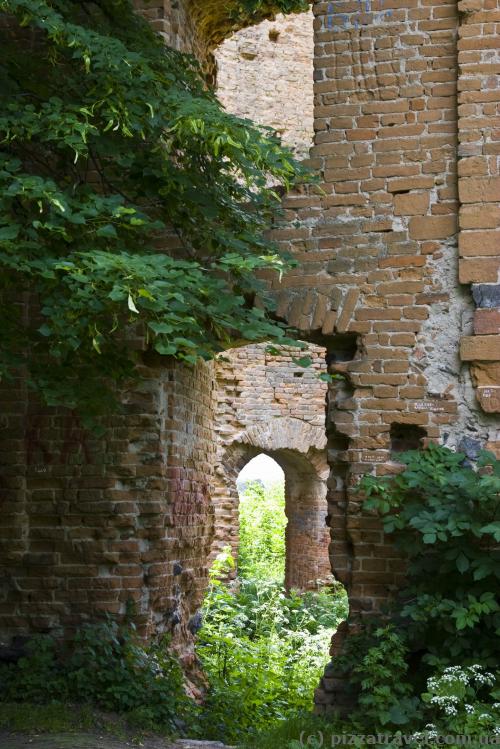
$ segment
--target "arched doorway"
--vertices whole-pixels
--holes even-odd
[[[237,487],[239,498],[239,519],[238,576],[242,579],[259,579],[283,585],[285,580],[286,538],[287,518],[285,510],[285,473],[275,460],[263,453],[251,459],[240,472],[237,479]]]
[[[326,493],[326,479],[329,471],[324,450],[311,446],[309,440],[305,439],[303,422],[292,419],[277,419],[256,430],[248,430],[243,442],[238,441],[227,447],[218,468],[215,497],[216,535],[213,550],[214,556],[229,545],[237,564],[239,547],[239,514],[240,498],[237,485],[240,474],[250,462],[258,456],[266,456],[276,462],[283,472],[284,480],[284,508],[286,517],[284,582],[287,589],[307,590],[318,587],[319,581],[329,579],[331,571],[328,549],[331,536],[325,520],[327,512]],[[256,441],[258,436],[260,445],[252,444],[250,440]],[[288,443],[297,446],[283,447]],[[324,434],[319,427],[321,433],[323,442]]]

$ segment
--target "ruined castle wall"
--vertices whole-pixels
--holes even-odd
[[[106,419],[104,437],[100,438],[83,428],[77,416],[72,412],[43,408],[23,391],[4,388],[0,456],[2,484],[2,510],[0,522],[0,556],[2,575],[0,582],[0,632],[2,642],[37,631],[68,635],[84,621],[93,621],[105,612],[121,617],[129,613],[142,635],[148,638],[170,631],[174,645],[189,668],[192,660],[192,640],[187,627],[200,602],[206,582],[206,563],[212,538],[213,516],[209,486],[214,460],[213,433],[213,366],[204,364],[192,370],[167,362],[143,368],[141,385],[121,394],[122,411]]]
[[[215,61],[207,38],[200,30],[194,20],[190,0],[133,0],[134,7],[148,20],[154,30],[161,35],[167,46],[184,53],[193,55],[203,67],[209,79],[213,79],[215,72]]]
[[[275,287],[282,313],[307,336],[322,334],[329,353],[330,371],[343,373],[345,381],[330,386],[328,424],[330,468],[329,502],[332,536],[331,554],[333,573],[349,587],[351,619],[334,643],[334,653],[346,632],[355,630],[358,617],[375,612],[400,587],[405,568],[374,518],[363,513],[356,485],[363,473],[393,471],[400,450],[433,439],[475,455],[481,446],[499,448],[498,361],[498,285],[497,159],[498,67],[495,37],[500,17],[496,1],[466,0],[460,3],[443,0],[373,0],[366,9],[343,0],[335,3],[315,2],[315,144],[311,153],[311,167],[321,174],[321,190],[303,189],[286,197],[286,215],[273,236],[293,252],[300,265]],[[341,699],[341,686],[330,666],[317,696],[319,710]],[[457,81],[461,99],[457,111]]]
[[[480,2],[472,0],[462,0],[458,6],[462,14],[458,45],[459,89],[458,127],[459,133],[458,165],[460,210],[459,217],[459,279],[462,284],[471,285],[475,309],[473,327],[465,330],[461,343],[461,356],[463,361],[471,361],[471,371],[478,401],[485,412],[492,414],[500,413],[500,111],[500,53],[498,39],[500,28],[500,8],[498,2]],[[490,448],[497,447],[493,438]]]
[[[231,113],[271,127],[281,135],[284,143],[293,148],[299,158],[307,158],[313,139],[313,56],[314,52],[313,25],[313,14],[278,15],[274,21],[265,21],[257,26],[239,31],[224,41],[215,54],[217,65],[217,94],[220,100]]]
[[[199,607],[206,582],[208,557],[213,533],[213,511],[209,487],[215,460],[213,425],[214,366],[204,363],[191,370],[164,357],[141,366],[142,383],[119,394],[120,411],[102,421],[102,438],[83,428],[77,415],[67,410],[42,407],[29,390],[22,372],[17,381],[0,383],[0,647],[8,647],[13,637],[24,637],[36,632],[68,636],[81,624],[106,614],[131,617],[143,637],[150,638],[169,632],[188,672],[194,661],[189,621]],[[193,51],[204,60],[204,49],[184,3],[162,2],[136,3],[169,44],[184,51]],[[29,314],[28,299],[23,313]]]
[[[499,450],[499,324],[498,107],[500,96],[498,50],[499,10],[497,0],[375,0],[368,5],[348,1],[314,2],[314,143],[309,164],[321,177],[321,188],[300,189],[285,198],[285,214],[273,235],[300,263],[275,289],[281,315],[327,348],[330,371],[343,376],[329,387],[327,424],[328,494],[331,569],[349,589],[351,614],[347,631],[354,631],[360,617],[375,612],[400,586],[405,569],[375,518],[363,513],[355,484],[363,473],[393,471],[400,450],[433,439],[474,454],[483,445]],[[123,612],[128,600],[134,601],[138,623],[145,633],[172,628],[181,641],[205,573],[212,522],[207,490],[213,463],[211,371],[206,367],[193,371],[166,362],[152,366],[146,390],[123,395],[127,409],[109,423],[102,442],[84,434],[72,415],[41,409],[29,398],[24,380],[2,385],[1,399],[0,632],[4,636],[34,631],[62,631],[103,610]],[[302,469],[304,459],[323,475],[316,459],[325,446],[324,427],[273,405],[260,396],[254,404],[263,417],[255,427],[228,405],[232,434],[218,433],[228,441],[227,476],[235,476],[251,456],[263,451],[278,456],[287,470]],[[164,1],[147,5],[150,20],[179,48],[203,49],[189,17]],[[316,698],[322,710],[341,700],[341,686],[329,666]],[[234,512],[234,503],[216,494],[218,517]],[[233,365],[235,394],[245,371],[245,359]],[[323,442],[311,432],[321,430]]]
[[[285,473],[285,497],[288,522],[286,533],[286,584],[288,588],[314,587],[314,581],[327,578],[330,573],[328,553],[329,534],[325,519],[327,513],[326,486],[329,471],[326,456],[325,411],[326,383],[319,379],[320,374],[326,372],[325,352],[320,346],[311,346],[307,352],[313,361],[309,368],[300,367],[295,361],[306,353],[283,348],[278,355],[267,352],[265,343],[235,349],[225,354],[216,362],[216,432],[218,440],[218,452],[213,494],[215,513],[215,532],[213,556],[229,544],[236,559],[238,551],[238,496],[236,481],[239,473],[246,463],[260,453],[268,454],[280,464]]]

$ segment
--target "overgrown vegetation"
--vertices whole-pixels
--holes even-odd
[[[500,740],[500,681],[498,677],[498,636],[500,628],[498,594],[500,522],[499,517],[500,461],[485,453],[476,467],[468,464],[462,454],[431,445],[427,450],[402,455],[406,467],[398,476],[368,477],[362,481],[368,511],[379,513],[386,529],[409,557],[408,584],[392,607],[382,618],[365,620],[359,634],[350,637],[345,651],[334,660],[337,677],[345,676],[353,706],[348,715],[319,719],[310,714],[312,695],[322,669],[331,633],[346,614],[346,596],[328,591],[286,595],[280,583],[263,579],[241,580],[226,584],[230,557],[221,558],[212,571],[210,589],[204,605],[204,624],[199,637],[199,653],[211,683],[206,704],[201,710],[190,704],[182,694],[180,672],[162,648],[146,652],[129,632],[107,625],[82,630],[73,653],[64,660],[55,659],[53,643],[44,638],[33,642],[30,655],[16,666],[0,668],[0,693],[6,702],[73,701],[119,712],[136,725],[162,731],[182,730],[203,738],[221,738],[254,749],[299,749],[301,736],[314,749],[355,736],[356,746],[406,745],[418,749],[438,741],[439,737],[465,736],[469,746],[477,747]],[[248,523],[256,522],[263,492],[251,484]],[[283,530],[268,524],[262,532],[269,537]],[[392,735],[390,743],[370,738],[377,734]],[[252,568],[252,550],[246,549],[247,570]],[[446,744],[456,748],[464,744],[448,738]]]
[[[403,455],[406,470],[398,476],[381,478],[367,477],[361,484],[368,498],[365,508],[377,511],[382,518],[385,532],[394,534],[396,544],[409,559],[408,585],[401,594],[399,618],[405,625],[410,643],[424,643],[427,663],[445,665],[451,663],[481,663],[488,666],[496,664],[500,626],[500,608],[498,600],[500,569],[500,463],[490,453],[483,453],[475,469],[468,464],[465,455],[432,445],[423,452],[415,451]]]
[[[240,489],[240,540],[238,552],[238,577],[233,583],[228,582],[234,563],[229,548],[217,559],[211,571],[209,589],[203,607],[204,625],[199,635],[198,652],[210,684],[208,695],[201,722],[201,735],[231,743],[240,742],[251,734],[267,729],[301,711],[309,709],[325,663],[332,634],[347,614],[347,601],[343,588],[331,585],[318,591],[286,592],[284,588],[285,564],[285,532],[286,524],[284,482],[265,485],[259,481],[250,481]]]
[[[438,737],[466,736],[471,747],[500,739],[500,682],[498,672],[500,609],[498,598],[500,567],[500,461],[485,452],[475,467],[470,465],[463,454],[432,445],[424,451],[413,451],[400,456],[406,468],[397,475],[364,478],[360,487],[367,496],[365,509],[379,513],[385,529],[408,558],[407,586],[383,618],[365,620],[359,634],[350,637],[342,655],[334,659],[337,676],[343,676],[354,707],[346,718],[338,715],[328,722],[310,717],[297,719],[249,742],[249,746],[267,749],[278,745],[298,749],[301,730],[312,737],[308,745],[314,748],[330,744],[330,737],[357,734],[357,746],[381,745],[378,740],[361,738],[378,734],[392,734],[392,746],[408,745],[417,748],[438,741]],[[462,745],[448,738],[447,744],[456,747]]]
[[[78,407],[86,414],[98,411],[111,401],[105,385],[131,376],[138,361],[137,338],[142,336],[147,349],[192,363],[200,357],[208,358],[237,340],[287,341],[283,328],[268,315],[272,305],[256,275],[258,270],[284,272],[288,263],[263,235],[280,206],[279,194],[269,183],[286,188],[303,172],[272,132],[227,114],[205,84],[194,60],[166,47],[125,0],[0,0],[1,21],[0,96],[0,292],[5,300],[0,347],[0,376],[10,376],[21,365],[27,365],[31,383],[49,403]],[[26,316],[20,302],[31,298],[33,314]],[[257,292],[265,306],[253,304]]]
[[[68,704],[91,706],[94,710],[118,713],[132,726],[169,734],[178,733],[237,742],[311,707],[313,694],[325,663],[332,633],[348,613],[345,592],[332,587],[316,592],[286,594],[283,586],[284,554],[283,485],[277,485],[266,491],[259,483],[246,486],[247,502],[243,501],[241,555],[246,560],[245,576],[228,585],[228,575],[234,564],[229,552],[221,555],[212,568],[209,589],[203,607],[204,625],[199,635],[198,653],[209,682],[206,703],[200,708],[189,701],[183,692],[180,668],[167,652],[167,643],[151,649],[144,649],[129,626],[118,627],[111,622],[82,628],[66,657],[56,657],[56,644],[49,638],[34,638],[29,647],[29,654],[16,665],[0,668],[0,701],[7,703],[7,709],[0,709],[0,720],[19,727],[20,716],[10,704],[18,702],[49,706],[42,725],[49,727],[68,724]],[[271,551],[269,568],[261,564],[260,554],[264,543],[269,543]],[[53,704],[64,706],[58,719],[53,716]],[[274,511],[281,517],[273,523]]]
[[[0,700],[6,703],[25,702],[34,705],[49,705],[49,713],[55,705],[75,704],[91,706],[98,710],[122,714],[131,725],[173,733],[179,730],[194,709],[184,694],[182,674],[177,662],[168,653],[166,644],[147,649],[139,642],[132,627],[128,626],[119,627],[111,622],[83,627],[77,634],[70,652],[62,658],[53,639],[41,636],[30,640],[27,655],[19,660],[17,664],[0,666]],[[86,726],[89,722],[88,711],[84,714]],[[64,726],[66,712],[62,710],[61,717]],[[12,710],[13,721],[20,717]],[[5,722],[9,713],[2,712]]]
[[[238,556],[238,571],[240,578],[263,580],[282,583],[285,576],[285,532],[287,521],[285,511],[284,482],[264,486],[261,482],[250,482],[245,485],[244,490],[240,495],[239,514],[239,534],[240,542]]]
[[[240,579],[228,587],[226,580],[232,559],[229,555],[220,559],[212,571],[209,590],[204,606],[205,623],[199,635],[198,651],[211,685],[201,724],[203,736],[223,740],[230,743],[239,742],[255,732],[265,730],[301,711],[311,709],[314,690],[317,686],[326,661],[330,640],[339,623],[347,617],[347,601],[343,589],[326,588],[322,591],[286,594],[282,582],[256,577],[252,579]]]

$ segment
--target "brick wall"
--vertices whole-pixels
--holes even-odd
[[[477,397],[485,412],[500,413],[500,150],[500,51],[498,37],[500,26],[500,7],[496,1],[463,0],[458,4],[461,15],[458,46],[459,130],[459,162],[458,166],[460,210],[459,261],[461,284],[471,284],[475,306],[473,331],[461,339],[461,354],[463,361],[470,361],[473,379],[477,389]],[[490,446],[498,452],[500,445],[492,441]]]
[[[16,637],[23,638],[37,631],[67,637],[82,623],[94,620],[107,612],[119,618],[129,615],[146,639],[168,632],[189,676],[197,677],[190,620],[199,607],[206,583],[208,557],[213,533],[213,511],[209,487],[214,464],[213,404],[214,366],[202,364],[191,370],[164,358],[140,366],[144,381],[132,390],[120,393],[121,411],[103,423],[105,437],[99,438],[83,429],[78,417],[69,411],[42,408],[27,389],[23,375],[15,382],[0,383],[0,653]],[[183,51],[193,51],[208,65],[210,57],[183,3],[137,1],[137,5],[169,44]],[[25,313],[29,315],[29,302],[24,299]]]
[[[208,38],[199,27],[198,20],[193,13],[192,3],[187,0],[133,0],[134,7],[149,21],[154,30],[162,36],[167,46],[171,47],[181,52],[194,55],[203,67],[208,80],[214,81],[215,77],[215,61]]]
[[[218,452],[213,494],[215,513],[215,534],[212,556],[229,544],[236,559],[238,551],[238,496],[236,481],[241,470],[256,455],[264,453],[274,458],[285,471],[285,510],[288,520],[286,532],[286,566],[285,583],[288,588],[313,588],[316,580],[328,577],[330,573],[328,553],[329,533],[324,519],[327,513],[326,486],[329,471],[326,459],[325,410],[326,384],[317,377],[326,370],[325,352],[320,346],[311,346],[308,352],[313,364],[305,370],[294,362],[300,354],[283,348],[279,355],[268,354],[265,343],[243,347],[224,354],[216,363],[216,416],[215,425],[218,441]]]
[[[313,60],[314,51],[313,28],[313,16],[311,12],[286,16],[280,15],[273,21],[265,21],[257,26],[242,30],[229,37],[216,51],[217,73],[217,95],[229,112],[273,128],[282,136],[284,143],[292,147],[299,158],[306,158],[313,141]]]
[[[346,633],[355,630],[360,617],[373,613],[401,586],[404,566],[373,517],[364,516],[355,486],[362,474],[374,470],[382,474],[397,468],[397,452],[433,439],[475,455],[482,445],[496,446],[499,433],[499,419],[493,414],[498,384],[498,330],[495,326],[499,250],[490,231],[496,227],[495,138],[498,74],[493,20],[498,12],[496,1],[461,3],[476,11],[465,15],[460,26],[457,3],[440,0],[372,0],[369,12],[350,2],[315,2],[315,142],[309,163],[321,176],[321,191],[304,188],[285,198],[286,214],[273,234],[301,263],[276,288],[280,311],[308,337],[321,335],[329,353],[330,371],[343,374],[345,380],[330,387],[328,422],[330,475],[329,510],[332,533],[331,557],[333,573],[349,588],[351,612],[349,623],[334,640],[332,653],[337,652]],[[341,700],[341,688],[330,665],[316,697],[320,711]],[[460,160],[461,233],[459,228],[457,80],[463,100],[478,102],[460,106],[460,150],[474,160]],[[474,282],[474,297],[486,311],[475,312],[467,282]],[[476,360],[471,372],[467,359]]]
[[[198,608],[206,580],[206,563],[212,538],[213,516],[209,485],[214,459],[213,432],[213,369],[207,364],[191,370],[167,361],[143,369],[144,381],[138,388],[121,394],[122,412],[107,419],[102,440],[84,430],[75,414],[40,407],[25,391],[22,379],[15,390],[5,387],[2,392],[2,424],[0,450],[2,509],[0,524],[0,634],[2,642],[37,631],[69,635],[77,626],[106,612],[122,617],[128,612],[145,638],[169,632],[188,670],[193,665],[192,638],[188,630],[189,620]]]
[[[349,589],[352,616],[332,646],[334,653],[362,616],[375,612],[400,586],[405,568],[374,518],[363,513],[355,485],[362,473],[395,471],[399,451],[431,438],[474,455],[483,444],[497,450],[500,443],[498,413],[499,372],[498,185],[498,0],[371,0],[369,13],[349,0],[315,3],[315,140],[309,164],[321,175],[321,189],[301,189],[287,196],[274,236],[300,263],[275,289],[281,315],[327,349],[328,368],[344,377],[329,388],[327,422],[328,512],[332,535],[330,556],[333,572]],[[85,435],[72,415],[42,410],[29,398],[23,380],[2,386],[0,430],[2,501],[0,520],[0,636],[39,631],[63,631],[104,609],[122,614],[129,599],[135,603],[137,621],[145,634],[171,628],[187,663],[193,657],[187,627],[203,585],[212,522],[207,487],[213,464],[212,373],[206,366],[193,372],[168,363],[152,365],[145,389],[124,395],[125,413],[108,423],[104,441]],[[266,440],[279,438],[267,425],[236,424],[232,465],[247,461],[251,450],[289,450],[299,417],[288,414],[270,420],[288,440],[274,448]],[[206,60],[198,32],[181,5],[155,2],[148,6],[151,20],[182,48],[192,47]],[[341,701],[341,687],[330,665],[317,695],[318,710]],[[294,445],[298,455],[315,468],[311,454]],[[231,514],[235,502],[215,506]],[[314,450],[323,450],[324,442],[312,439]]]

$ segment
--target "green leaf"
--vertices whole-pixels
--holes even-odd
[[[310,356],[306,356],[299,359],[294,358],[292,359],[293,363],[300,367],[307,368],[311,366],[312,364],[312,360]]]
[[[0,241],[4,241],[16,239],[18,236],[21,228],[19,224],[12,223],[14,224],[7,226],[0,227]]]
[[[456,561],[456,565],[458,570],[462,573],[466,572],[469,569],[470,565],[469,559],[466,557],[464,553],[460,553],[457,558]]]
[[[117,234],[115,227],[111,224],[106,224],[98,229],[96,233],[99,237],[116,238]]]
[[[52,331],[49,325],[45,324],[44,324],[37,329],[40,333],[40,334],[46,337],[51,335]]]
[[[495,521],[484,526],[480,528],[480,532],[483,534],[493,535],[495,541],[500,542],[500,521]]]
[[[435,543],[437,538],[437,534],[435,533],[427,533],[423,535],[423,543],[426,544],[433,544]]]

